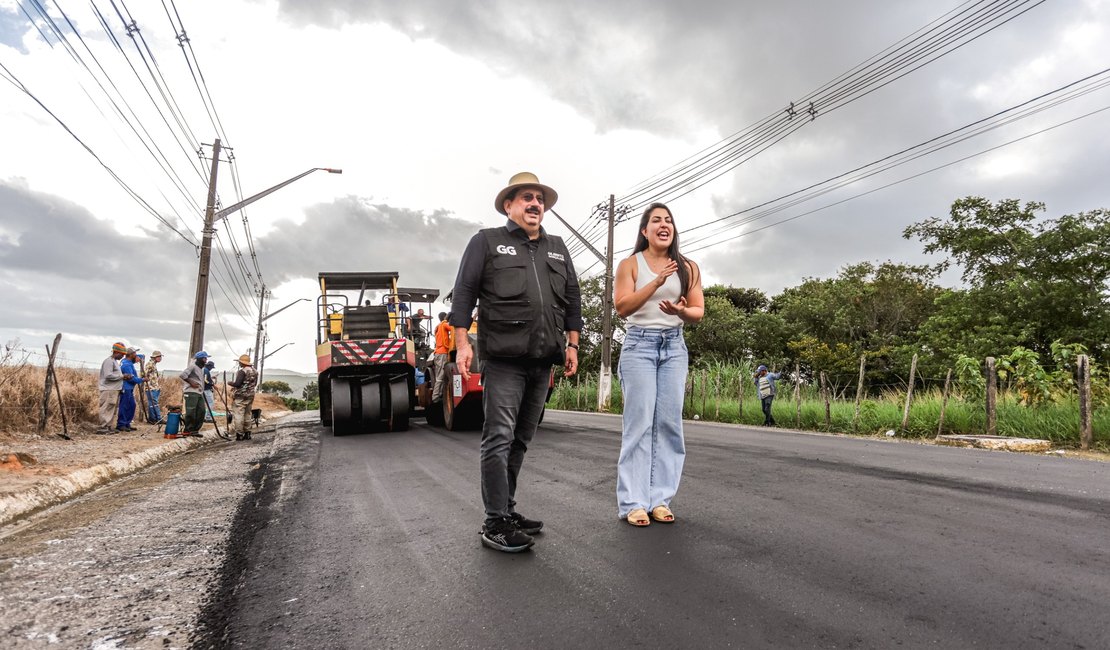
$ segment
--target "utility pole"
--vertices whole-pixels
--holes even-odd
[[[220,139],[216,138],[213,145],[213,154],[212,158],[208,199],[206,207],[201,249],[192,327],[188,353],[189,357],[203,349],[204,330],[207,304],[212,237],[214,231],[213,224],[217,194],[216,185],[218,165],[221,147]]]
[[[611,354],[613,331],[612,317],[613,305],[613,274],[615,207],[615,197],[611,194],[609,198],[607,243],[605,265],[605,279],[603,299],[602,344],[601,370],[599,375],[598,412],[609,412],[611,397]]]
[[[259,312],[255,344],[254,349],[255,352],[254,363],[256,369],[260,368],[261,357],[260,353],[261,345],[261,340],[263,333],[263,321],[265,320],[264,309],[264,304],[266,293],[266,288],[264,282],[261,286],[259,304]]]

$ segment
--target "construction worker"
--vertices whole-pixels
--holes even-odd
[[[208,360],[208,353],[202,350],[194,354],[194,362],[179,375],[184,383],[184,398],[183,431],[180,435],[167,434],[166,437],[182,437],[189,436],[202,437],[199,431],[205,421],[204,380],[204,368]]]
[[[157,368],[163,356],[160,351],[155,350],[147,361],[144,368],[145,387],[148,395],[147,416],[148,422],[153,423],[157,423],[161,421],[161,412],[159,403],[161,388],[161,371]]]
[[[135,390],[136,386],[142,384],[143,380],[135,366],[137,349],[129,346],[125,351],[125,355],[120,365],[124,378],[120,395],[118,417],[115,431],[136,431],[131,425],[133,421],[136,409]]]
[[[111,434],[115,433],[114,425],[117,417],[120,394],[125,376],[122,371],[120,361],[126,353],[126,348],[123,343],[117,342],[112,345],[111,355],[102,362],[98,379],[98,409],[100,426],[94,433],[101,434]]]
[[[444,384],[446,380],[446,368],[449,358],[449,354],[453,346],[453,329],[448,321],[446,312],[440,312],[438,316],[439,322],[435,330],[434,371],[434,384],[432,396],[432,402],[438,402],[442,399]]]
[[[234,389],[232,409],[233,414],[232,424],[237,440],[247,440],[251,439],[250,425],[251,413],[256,390],[258,375],[256,370],[252,367],[250,356],[245,354],[240,356],[238,360],[240,367],[234,379],[228,385]]]

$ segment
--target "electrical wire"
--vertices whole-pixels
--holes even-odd
[[[1045,0],[993,0],[989,2],[975,2],[971,8],[954,10],[818,89],[791,103],[787,110],[774,113],[717,144],[703,150],[691,160],[640,183],[629,193],[620,198],[619,203],[630,203],[633,211],[656,201],[670,201],[694,191],[750,159],[753,151],[763,151],[766,143],[780,141],[801,126],[786,131],[786,123],[799,119],[803,126],[817,117],[843,107],[972,42],[1041,4]]]
[[[13,74],[1,61],[0,67],[6,74],[5,79],[28,96],[48,114],[76,141],[97,161],[121,188],[145,210],[157,219],[170,230],[195,247],[199,244],[189,236],[179,230],[159,213],[121,178],[111,167],[107,165],[93,149],[88,145],[62,120],[52,111]]]

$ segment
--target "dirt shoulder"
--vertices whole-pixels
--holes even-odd
[[[0,432],[0,498],[29,490],[56,477],[66,476],[80,470],[97,466],[175,441],[165,439],[158,426],[136,420],[133,424],[135,432],[119,432],[112,435],[95,435],[92,426],[82,425],[69,430],[71,440],[66,440],[59,436],[61,427],[48,427],[43,434],[19,432]],[[262,420],[272,420],[289,413],[281,399],[272,395],[260,394],[256,397],[255,408],[262,408]],[[216,436],[213,423],[207,423],[200,431],[205,436]],[[218,415],[217,423],[221,431],[225,428],[225,419]]]

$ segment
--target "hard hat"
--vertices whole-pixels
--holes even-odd
[[[202,350],[202,351],[197,352],[194,356],[195,359],[207,358],[209,357],[208,353]]]

